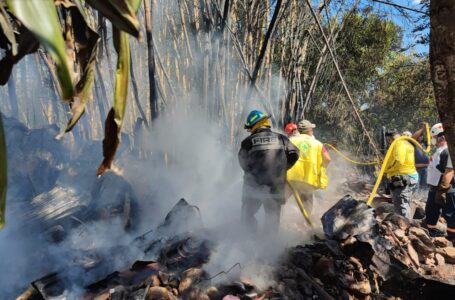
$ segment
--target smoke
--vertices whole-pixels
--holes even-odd
[[[180,198],[184,198],[191,204],[199,207],[204,226],[214,232],[217,246],[206,268],[212,275],[227,270],[239,262],[241,268],[235,267],[228,276],[219,275],[214,282],[240,277],[249,278],[255,283],[264,287],[273,283],[273,267],[286,248],[311,240],[313,231],[308,228],[292,197],[283,208],[281,231],[276,237],[261,231],[258,236],[252,237],[246,234],[247,230],[239,225],[243,175],[237,161],[237,147],[226,143],[226,130],[195,110],[190,112],[177,110],[159,117],[152,131],[142,135],[141,151],[150,155],[145,159],[139,159],[130,153],[126,153],[118,158],[117,165],[126,180],[130,182],[139,206],[139,228],[132,235],[124,232],[120,218],[87,223],[70,232],[68,237],[60,244],[49,243],[43,235],[33,236],[24,231],[19,223],[28,221],[24,218],[18,218],[27,207],[26,203],[17,207],[11,200],[8,204],[7,227],[0,234],[0,253],[2,260],[1,289],[13,291],[9,296],[15,296],[30,282],[50,272],[62,272],[67,280],[73,284],[72,296],[82,292],[81,287],[99,279],[111,272],[129,267],[134,260],[143,258],[143,253],[131,245],[131,240],[138,234],[155,227]],[[346,166],[337,162],[329,167],[330,187],[315,197],[315,218],[337,199],[337,186],[342,183]],[[91,190],[90,184],[83,182],[77,177],[61,180],[57,184],[67,184],[77,189]],[[107,260],[109,264],[86,274],[81,264],[90,265],[91,260]],[[87,157],[80,156],[75,159],[87,173],[95,170]],[[104,189],[117,190],[114,182],[107,180]],[[262,209],[257,215],[260,226],[265,221]]]
[[[236,91],[226,96],[227,107],[223,110],[206,109],[213,106],[212,99],[222,92],[215,86],[209,86],[209,98],[201,92],[202,80],[186,82],[190,86],[186,92],[181,86],[182,81],[171,77],[171,83],[178,93],[178,103],[166,109],[154,123],[151,131],[134,132],[133,153],[125,149],[118,152],[116,163],[124,179],[130,183],[139,209],[136,217],[139,223],[135,231],[129,233],[125,232],[121,217],[87,222],[68,232],[65,240],[57,244],[49,242],[43,233],[47,228],[24,229],[22,225],[29,222],[25,211],[33,209],[28,202],[14,203],[14,199],[8,199],[7,226],[0,234],[0,299],[10,299],[16,296],[32,281],[52,272],[59,272],[72,287],[67,293],[67,299],[77,298],[83,291],[82,287],[114,271],[128,268],[134,260],[143,258],[143,253],[131,244],[134,237],[157,226],[180,198],[184,198],[191,204],[199,208],[204,226],[213,232],[217,245],[209,263],[205,267],[212,275],[238,264],[228,275],[220,275],[216,280],[221,281],[239,277],[250,278],[254,283],[264,287],[273,283],[273,267],[278,261],[286,248],[309,241],[314,233],[320,233],[320,228],[309,229],[291,197],[283,208],[280,234],[272,235],[261,230],[265,215],[262,210],[256,215],[261,229],[257,236],[250,236],[240,223],[240,215],[243,175],[237,160],[238,142],[248,134],[241,130],[246,113],[251,109],[260,109],[275,113],[279,111],[278,95],[286,91],[284,80],[275,75],[270,78],[270,82],[258,82],[259,87],[270,86],[270,91],[264,97],[250,90],[247,82],[239,86],[236,79],[243,67],[238,61],[238,54],[222,47],[207,34],[201,32],[198,38],[206,40],[213,53],[229,56],[230,72],[222,86],[224,91]],[[61,176],[66,180],[59,180],[56,185],[74,188],[80,196],[89,191],[102,179],[96,179],[93,175],[100,160],[101,142],[78,144],[74,152],[65,147],[75,158],[62,169]],[[336,162],[329,167],[330,185],[328,191],[318,192],[315,201],[315,219],[338,198],[337,189],[347,169],[344,164]],[[195,46],[191,64],[179,72],[189,78],[203,78],[208,58],[204,48],[197,51]],[[154,28],[163,28],[161,21],[166,15],[162,6],[165,1],[157,1],[159,6],[154,9]],[[105,180],[103,189],[115,194],[122,192],[116,181]],[[156,43],[159,53],[173,52],[172,41]],[[93,267],[87,272],[82,266],[88,267],[100,262],[100,267]],[[190,36],[190,43],[196,43],[194,36]],[[177,8],[169,8],[173,13],[178,14]],[[78,171],[76,176],[67,175]],[[63,142],[67,142],[70,138],[66,136]],[[91,202],[101,201],[95,197]],[[8,145],[15,141],[10,139]]]

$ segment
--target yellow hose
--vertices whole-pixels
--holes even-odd
[[[345,155],[334,146],[330,144],[325,143],[324,145],[325,145],[331,148],[332,149],[339,155],[344,159],[349,162],[353,164],[360,165],[378,165],[382,163],[379,161],[365,162],[361,162],[355,161],[351,159]]]
[[[307,222],[312,228],[313,226],[313,224],[307,211],[306,210],[298,192],[292,185],[288,180],[287,183],[292,192],[300,210],[303,216]]]
[[[410,137],[402,136],[393,141],[388,150],[384,159],[380,172],[373,189],[371,194],[367,201],[368,206],[369,204],[370,206],[372,202],[381,182],[386,168],[391,155],[393,149],[398,141],[402,140],[406,140],[412,143],[426,153],[430,153],[431,147],[430,142],[431,142],[429,126],[426,124],[427,141],[428,145],[426,149],[423,148],[418,141]]]

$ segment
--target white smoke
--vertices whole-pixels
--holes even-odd
[[[234,126],[235,139],[242,139],[248,135],[242,129],[244,116],[250,109],[279,110],[278,94],[285,92],[284,80],[275,75],[270,79],[272,91],[268,95],[270,103],[257,94],[249,91],[248,85],[238,88],[233,78],[227,78],[225,90],[236,90],[237,94],[231,99],[234,110],[233,123],[226,124],[227,117],[208,115],[206,110],[201,108],[202,96],[195,87],[188,93],[179,92],[178,107],[167,108],[153,124],[153,130],[142,135],[142,151],[148,155],[145,160],[127,154],[117,157],[116,164],[122,171],[124,178],[130,182],[138,200],[140,225],[134,234],[125,234],[119,219],[87,223],[72,231],[63,243],[51,244],[41,236],[33,236],[21,230],[18,223],[27,221],[16,218],[28,205],[15,206],[13,199],[8,199],[7,219],[8,223],[6,229],[0,232],[0,294],[0,299],[14,297],[32,281],[51,272],[63,272],[67,278],[74,279],[68,299],[81,294],[83,286],[99,279],[111,272],[129,267],[134,260],[142,258],[143,254],[131,245],[131,240],[139,233],[152,229],[161,222],[166,214],[180,198],[184,198],[191,204],[199,207],[205,227],[215,232],[218,244],[206,268],[212,275],[227,270],[237,263],[241,264],[241,270],[234,268],[230,276],[250,278],[252,282],[264,287],[273,283],[272,267],[286,248],[311,240],[312,234],[319,229],[309,230],[293,199],[289,199],[282,212],[282,231],[274,237],[262,231],[255,237],[248,236],[239,223],[242,192],[242,173],[237,160],[238,147],[231,138],[232,132],[230,126]],[[82,275],[83,270],[73,267],[77,263],[90,263],[84,253],[89,250],[96,252],[99,259],[109,260],[109,267],[87,275]],[[337,200],[332,189],[337,190],[333,180],[331,191],[320,193],[316,200],[315,224],[322,209]],[[195,77],[202,78],[204,54],[194,50],[192,68],[180,71],[200,75]],[[91,157],[77,157],[83,162],[87,161],[85,168],[92,168],[93,174],[96,168]],[[237,53],[228,53],[232,58],[232,65],[242,72]],[[160,53],[170,51],[165,43],[156,45]],[[261,230],[265,215],[261,209],[257,216]],[[154,9],[154,20],[158,20],[162,10],[159,6]],[[112,253],[112,249],[126,249],[118,254]],[[226,280],[229,276],[219,276],[218,281]],[[157,23],[153,28],[162,28],[163,24]],[[260,87],[265,85],[259,82]]]

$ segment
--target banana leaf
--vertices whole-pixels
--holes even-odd
[[[130,77],[130,71],[131,69],[129,36],[123,31],[116,27],[113,27],[113,40],[115,49],[118,55],[114,95],[114,104],[109,112],[105,122],[105,136],[103,140],[103,154],[104,158],[98,169],[97,174],[99,176],[103,174],[107,170],[111,168],[115,155],[117,149],[120,143],[121,129],[124,117],[128,95],[128,88]],[[141,0],[129,0],[127,3],[133,7],[135,14],[140,6]]]
[[[6,11],[2,5],[0,5],[0,35],[3,33],[5,37],[11,45],[12,51],[12,56],[17,55],[17,44],[16,39],[14,33],[13,27],[9,19],[8,15]],[[2,46],[0,42],[0,47]]]
[[[2,119],[2,115],[0,113],[0,229],[4,227],[5,219],[6,197],[7,191],[7,163],[6,144]]]
[[[81,64],[82,74],[80,79],[76,85],[75,95],[71,102],[71,108],[72,116],[67,125],[65,132],[69,132],[76,124],[84,113],[85,111],[86,105],[91,95],[94,79],[94,70],[96,61],[96,57],[100,38],[98,34],[90,25],[85,14],[84,8],[80,4],[79,0],[75,0],[77,7],[71,7],[70,9],[73,25],[74,35],[78,46],[77,53],[77,61]]]
[[[65,100],[69,100],[73,97],[74,93],[71,70],[69,66],[63,36],[60,25],[55,5],[53,0],[6,0],[7,4],[10,10],[38,39],[51,56],[56,63],[62,98]]]
[[[98,176],[103,174],[107,170],[111,168],[115,155],[117,149],[120,143],[120,139],[121,129],[125,112],[128,93],[128,87],[130,76],[130,50],[128,36],[126,33],[114,28],[113,33],[114,41],[114,45],[118,55],[117,67],[114,94],[114,104],[109,112],[105,122],[105,136],[103,142],[103,154],[104,158],[97,172]]]
[[[6,85],[11,75],[14,65],[20,61],[26,55],[36,52],[39,47],[39,42],[33,34],[24,26],[20,24],[15,24],[18,26],[15,30],[18,32],[13,32],[13,27],[9,19],[9,15],[0,3],[0,48],[5,50],[3,57],[0,60],[0,85]]]
[[[94,8],[102,13],[105,17],[111,21],[114,26],[120,30],[128,33],[136,37],[139,37],[140,31],[140,25],[138,20],[136,17],[136,4],[137,0],[132,1],[128,0],[86,0],[87,3]]]

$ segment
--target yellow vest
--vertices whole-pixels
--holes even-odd
[[[304,182],[318,189],[324,189],[327,185],[328,182],[324,167],[322,165],[323,160],[322,155],[323,144],[317,140],[306,134],[291,137],[290,140],[295,146],[299,148],[299,158],[292,168],[288,170],[287,175],[288,181],[293,181]]]
[[[399,175],[415,174],[416,170],[414,156],[414,152],[415,150],[412,144],[405,140],[398,140],[392,150],[391,155],[386,168],[385,172],[388,178]]]

